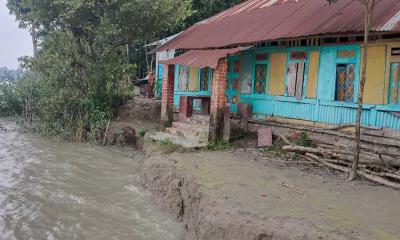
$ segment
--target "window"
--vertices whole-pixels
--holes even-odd
[[[189,67],[187,66],[179,66],[179,73],[178,80],[179,78],[178,90],[181,91],[187,91],[188,89],[187,85],[188,85]]]
[[[243,58],[242,68],[241,75],[240,88],[240,92],[244,94],[251,94],[252,92],[252,72],[253,60],[253,56],[251,55],[244,55]]]
[[[336,90],[335,99],[336,101],[353,102],[354,100],[354,91],[355,69],[355,64],[337,64],[336,71]]]
[[[391,52],[392,56],[400,56],[400,48],[392,48]]]
[[[389,96],[390,100],[390,104],[399,104],[400,90],[400,63],[396,62],[391,64],[391,68],[390,87],[390,91]]]
[[[254,71],[253,84],[253,93],[256,94],[266,94],[267,75],[268,69],[268,56],[267,52],[260,52],[256,54],[255,59]]]
[[[254,93],[259,94],[265,94],[266,92],[267,68],[267,64],[256,64],[255,67],[255,74],[254,89]]]
[[[202,68],[200,71],[200,91],[207,91],[209,90],[210,74],[210,68],[206,67],[208,68]]]
[[[305,65],[307,58],[307,52],[303,51],[296,51],[290,53],[290,57],[287,70],[286,92],[286,96],[295,97],[299,100],[302,98],[303,92],[304,77],[305,69]]]

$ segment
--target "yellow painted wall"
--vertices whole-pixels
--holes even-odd
[[[198,91],[199,80],[198,77],[198,68],[196,67],[190,67],[189,74],[189,82],[188,87],[189,91]]]
[[[285,73],[286,69],[287,53],[272,53],[270,57],[270,70],[269,85],[269,89],[268,94],[274,96],[283,96],[284,94]]]
[[[364,97],[364,104],[382,104],[386,103],[385,98],[386,95],[385,90],[385,85],[388,83],[385,83],[386,75],[385,77],[386,61],[386,45],[381,45],[379,46],[372,46],[368,47],[367,76],[365,84]],[[362,71],[361,67],[362,65],[362,61],[360,67],[360,72]],[[363,50],[362,48],[361,54],[363,54]],[[361,79],[361,72],[360,77]]]
[[[309,68],[306,95],[307,98],[316,98],[317,94],[318,74],[319,70],[319,66],[320,52],[318,51],[310,51]]]

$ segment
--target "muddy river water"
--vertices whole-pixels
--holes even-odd
[[[84,144],[76,144],[47,140],[38,136],[22,132],[13,123],[0,119],[0,239],[47,240],[59,239],[71,240],[78,239],[89,240],[93,239],[110,240],[130,239],[135,240],[177,240],[181,237],[180,226],[173,219],[152,202],[146,193],[134,186],[135,178],[135,172],[139,166],[142,155],[138,152],[133,152],[134,157],[130,157],[112,150]]]

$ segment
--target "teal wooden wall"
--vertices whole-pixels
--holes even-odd
[[[179,65],[175,65],[174,84],[174,106],[177,107],[179,106],[180,98],[182,96],[211,96],[211,90],[212,74],[212,70],[210,70],[209,75],[210,78],[208,91],[179,91],[179,70],[180,66]],[[194,108],[198,110],[199,108],[200,110],[200,105],[199,101],[195,101],[194,104]],[[198,71],[198,75],[199,83],[200,81],[200,68]],[[198,89],[200,89],[200,82],[199,84]]]
[[[261,50],[265,50],[269,53],[274,52],[287,52],[300,50],[308,53],[313,50],[320,50],[319,73],[317,87],[317,99],[309,99],[304,96],[300,101],[293,97],[281,96],[269,96],[268,93],[263,95],[255,94],[240,94],[240,103],[248,103],[252,105],[254,117],[262,119],[268,116],[273,116],[311,121],[338,125],[354,123],[356,119],[357,103],[357,93],[359,78],[359,74],[361,47],[360,45],[344,45],[340,46],[304,47],[292,48],[267,47],[250,50],[242,54],[255,54]],[[363,105],[363,111],[362,124],[387,128],[400,129],[400,118],[393,112],[400,111],[400,105]],[[339,63],[355,63],[356,72],[354,90],[354,102],[341,102],[335,101],[336,77],[336,65]],[[355,56],[350,58],[342,59],[338,57],[338,50],[352,50],[356,52]],[[237,57],[228,57],[228,64],[230,64],[238,59]],[[228,88],[227,93],[228,99],[230,98],[229,94],[235,94]],[[307,82],[307,71],[305,75],[304,85],[306,86]],[[236,112],[236,105],[233,105],[232,112]],[[308,59],[306,62],[306,69],[308,69]],[[229,82],[231,72],[227,76]],[[383,78],[381,83],[384,84]]]

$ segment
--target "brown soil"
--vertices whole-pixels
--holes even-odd
[[[140,128],[143,128],[149,131],[156,130],[158,129],[161,109],[161,102],[157,100],[136,98],[130,101],[126,104],[120,108],[118,115],[118,119],[112,123],[112,126],[118,128],[130,127],[139,131]]]
[[[400,192],[364,181],[348,183],[343,181],[344,177],[332,171],[299,162],[290,163],[292,157],[284,158],[269,157],[255,148],[236,149],[230,152],[201,152],[175,153],[168,155],[161,155],[152,147],[146,151],[151,154],[145,160],[140,173],[140,181],[166,208],[171,210],[183,223],[187,232],[185,239],[212,240],[228,239],[232,240],[295,239],[374,239],[385,240],[400,239]],[[281,185],[284,183],[292,185],[305,193],[301,194]]]
[[[143,139],[140,135],[141,130],[147,133],[158,130],[161,108],[161,102],[156,100],[150,99],[135,98],[135,99],[129,101],[119,109],[118,118],[113,121],[109,124],[105,141],[104,140],[104,135],[105,129],[97,138],[98,143],[104,143],[107,145],[123,145],[134,146],[141,148],[143,144]]]

